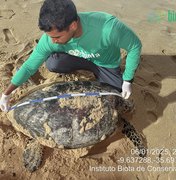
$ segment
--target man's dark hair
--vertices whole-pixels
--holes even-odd
[[[39,17],[39,26],[40,30],[47,32],[51,31],[54,27],[55,28],[59,31],[61,31],[66,30],[73,21],[77,21],[78,17],[76,8],[72,0],[45,0],[40,10]]]

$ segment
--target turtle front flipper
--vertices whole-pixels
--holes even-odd
[[[122,133],[126,135],[133,143],[138,149],[139,153],[140,158],[141,157],[145,157],[147,154],[147,149],[143,143],[142,136],[141,138],[140,134],[138,134],[133,125],[132,125],[127,121],[124,119],[120,117],[121,121],[123,125]]]
[[[122,98],[117,98],[116,101],[116,107],[118,111],[120,114],[131,113],[135,110],[135,106],[133,101],[126,100]]]
[[[40,166],[42,162],[43,148],[44,147],[37,142],[38,141],[33,140],[29,142],[26,147],[23,154],[23,161],[25,168],[31,172],[32,172],[38,169],[39,165]]]

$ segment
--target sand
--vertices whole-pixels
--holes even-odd
[[[169,22],[166,17],[168,10],[174,10],[176,15],[175,0],[157,0],[153,1],[149,0],[130,0],[126,1],[120,0],[111,0],[107,1],[103,0],[74,0],[77,6],[79,11],[105,11],[114,14],[127,24],[137,33],[141,40],[143,45],[141,63],[136,73],[133,85],[133,93],[130,98],[134,100],[136,109],[132,116],[130,114],[129,119],[142,135],[146,142],[149,152],[145,162],[136,158],[134,162],[135,153],[134,148],[130,141],[119,133],[115,134],[89,150],[88,156],[84,149],[72,150],[63,150],[44,148],[44,159],[41,167],[35,173],[30,173],[24,169],[22,162],[22,153],[27,142],[25,137],[12,128],[4,112],[0,112],[0,180],[7,180],[14,179],[19,180],[23,179],[38,180],[90,180],[134,180],[138,179],[143,180],[176,180],[176,133],[175,129],[176,117],[176,54],[175,50],[176,40],[176,22]],[[26,60],[42,33],[38,29],[37,24],[38,12],[43,0],[0,0],[0,70],[0,92],[8,85],[12,75],[21,64]],[[94,79],[93,75],[88,72],[77,72],[74,74],[65,76],[61,75],[59,76],[48,72],[43,65],[32,80],[26,83],[17,90],[12,99],[12,104],[26,94],[29,90],[45,83],[50,83],[56,81],[85,80]],[[83,158],[78,157],[85,154]],[[126,162],[123,162],[124,158]]]

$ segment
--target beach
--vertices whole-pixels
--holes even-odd
[[[176,120],[176,17],[176,0],[157,0],[153,1],[137,0],[111,0],[107,1],[103,0],[74,0],[76,6],[79,12],[86,11],[103,11],[114,15],[131,28],[138,36],[142,43],[142,48],[141,61],[134,78],[133,87],[133,92],[130,98],[135,104],[135,110],[133,114],[127,115],[130,121],[140,133],[146,143],[148,154],[146,158],[141,160],[132,143],[118,131],[116,133],[89,149],[84,148],[72,150],[60,149],[45,147],[43,162],[39,169],[32,173],[29,172],[23,167],[22,156],[27,140],[26,136],[14,129],[7,117],[6,112],[0,112],[0,180],[66,180],[168,180],[176,180],[176,132],[175,128]],[[0,92],[1,94],[9,83],[13,75],[29,56],[43,33],[38,29],[38,16],[43,0],[0,0],[1,4],[0,9]],[[90,80],[94,80],[93,73],[81,71],[64,76],[49,72],[43,64],[37,73],[28,81],[18,88],[11,98],[12,105],[31,90],[39,86],[56,81],[65,82],[65,81]],[[122,50],[122,58],[125,59],[126,53]]]

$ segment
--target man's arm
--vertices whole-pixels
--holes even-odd
[[[20,68],[12,78],[11,83],[17,86],[19,86],[28,80],[39,68],[43,63],[49,56],[53,51],[50,47],[48,35],[44,34],[43,35],[39,41],[37,45],[34,49],[32,53],[29,57],[23,64]]]
[[[125,70],[123,74],[123,80],[127,81],[131,81],[134,77],[135,72],[139,64],[140,60],[140,56],[142,47],[142,43],[141,42],[137,36],[129,27],[124,24],[120,22],[119,21],[117,28],[117,34],[116,38],[118,45],[118,47],[126,50],[127,51],[127,55],[125,67]]]
[[[15,84],[10,83],[10,84],[7,88],[4,93],[5,96],[6,94],[6,96],[11,94],[18,86],[13,85]]]
[[[133,31],[127,28],[127,30],[125,27],[126,31],[124,31],[124,35],[119,44],[120,44],[120,48],[122,48],[126,50],[127,51],[127,55],[125,67],[125,71],[123,72],[123,76],[122,93],[122,97],[125,97],[123,98],[128,99],[132,92],[132,89],[131,84],[133,80],[135,72],[139,64],[141,51],[142,46],[141,42],[138,37],[137,37]]]
[[[111,39],[115,46],[116,46],[119,48],[125,49],[127,52],[127,56],[126,60],[125,69],[123,73],[122,95],[125,99],[129,99],[128,98],[132,92],[131,84],[133,80],[135,72],[139,64],[142,46],[141,42],[135,33],[127,26],[118,20],[117,20],[114,25],[113,30],[111,34]]]
[[[2,94],[1,98],[0,99],[0,109],[3,111],[8,111],[9,106],[9,102],[10,94],[19,86],[28,80],[38,69],[52,52],[52,51],[49,47],[48,43],[47,42],[48,37],[44,34],[40,40],[38,44],[30,56],[27,60],[20,68],[12,78],[10,85],[7,88]]]

